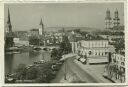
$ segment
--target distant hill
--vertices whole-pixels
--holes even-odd
[[[87,27],[48,27],[44,29],[46,30],[44,31],[55,31],[62,30],[64,28],[66,30],[64,31],[71,30],[80,29],[82,31],[92,32],[95,31],[102,31],[103,30],[104,32],[104,29],[91,28]]]

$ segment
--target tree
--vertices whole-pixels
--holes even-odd
[[[32,45],[39,45],[40,40],[38,36],[30,36],[29,39],[29,43]]]
[[[16,70],[16,75],[17,73],[16,78],[22,80],[26,79],[26,71],[27,73],[26,65],[24,64],[19,64],[19,65]]]
[[[35,66],[33,66],[29,68],[26,73],[26,78],[30,80],[38,78],[37,77],[38,68]]]
[[[47,62],[43,64],[38,66],[38,70],[37,75],[36,82],[50,82],[54,77],[53,72],[51,66],[52,68],[52,62]]]
[[[60,44],[60,50],[61,50],[63,54],[67,54],[71,52],[72,48],[71,50],[71,45],[69,41],[67,36],[65,36],[67,35],[63,36],[63,40],[62,41]]]
[[[57,60],[58,52],[58,51],[55,47],[53,50],[52,48],[51,57],[52,60]]]
[[[117,53],[120,49],[121,50],[125,48],[125,43],[124,39],[116,39],[115,42],[114,47],[117,49],[115,49]]]

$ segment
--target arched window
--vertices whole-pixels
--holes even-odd
[[[87,53],[90,55],[93,53],[90,51]]]
[[[125,66],[125,63],[123,62],[121,62],[121,65]]]
[[[107,55],[107,52],[105,52],[105,55]]]
[[[103,52],[102,51],[102,56],[104,56]]]

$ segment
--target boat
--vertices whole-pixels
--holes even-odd
[[[38,60],[40,61],[35,61],[34,64],[42,64],[46,62],[45,60]]]

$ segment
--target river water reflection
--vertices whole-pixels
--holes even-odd
[[[33,51],[25,52],[18,54],[5,54],[5,72],[6,74],[9,73],[15,72],[14,71],[17,67],[19,64],[32,65],[34,61],[42,60],[42,59],[46,61],[49,61],[51,57],[50,52],[41,50],[42,51]]]

